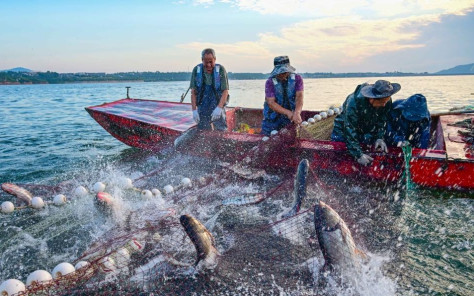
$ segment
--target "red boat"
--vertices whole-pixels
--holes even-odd
[[[262,109],[234,107],[227,108],[226,112],[228,128],[226,132],[209,130],[198,131],[192,117],[190,104],[173,102],[135,99],[128,98],[109,103],[85,108],[98,123],[113,136],[128,146],[157,151],[175,144],[176,149],[193,154],[218,158],[230,163],[243,163],[249,166],[260,168],[295,168],[302,158],[307,158],[313,170],[322,170],[335,171],[342,175],[367,176],[374,180],[395,181],[400,178],[404,169],[404,157],[401,148],[389,148],[389,153],[371,152],[367,153],[375,158],[369,167],[359,166],[348,153],[344,143],[305,137],[303,132],[296,135],[295,129],[285,129],[271,137],[265,137],[259,133],[262,117]],[[432,116],[431,137],[430,149],[413,149],[409,167],[413,182],[421,186],[459,190],[474,190],[474,146],[458,131],[464,128],[452,124],[474,117],[473,113],[463,113]],[[314,111],[302,111],[302,119],[309,118],[320,112]]]

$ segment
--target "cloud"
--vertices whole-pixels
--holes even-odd
[[[214,44],[194,42],[180,45],[180,47],[191,49],[197,52],[208,46],[213,47],[230,56],[250,58],[263,64],[268,62],[269,57],[283,54],[298,57],[295,62],[304,66],[300,67],[308,70],[319,68],[325,70],[329,70],[359,63],[372,56],[387,52],[396,51],[404,49],[421,47],[424,45],[414,42],[421,28],[430,23],[438,20],[437,16],[426,16],[422,18],[418,17],[404,18],[388,22],[384,20],[364,20],[358,17],[348,18],[327,18],[302,22],[283,29],[278,34],[272,33],[259,33],[257,41],[253,42],[248,41],[242,42]]]
[[[225,55],[244,56],[252,59],[255,64],[268,65],[268,58],[283,54],[294,57],[291,62],[299,66],[299,71],[334,71],[334,69],[353,69],[357,65],[361,65],[372,57],[388,53],[424,47],[426,45],[417,40],[425,27],[431,24],[440,22],[442,16],[448,14],[463,15],[472,10],[474,6],[474,1],[461,0],[455,1],[402,0],[384,1],[365,1],[361,0],[349,1],[334,0],[330,1],[306,1],[302,0],[293,2],[273,0],[225,0],[242,9],[258,11],[263,14],[294,14],[299,12],[316,11],[312,13],[326,16],[299,22],[275,32],[259,32],[257,41],[244,41],[232,43],[211,44]],[[187,44],[181,44],[181,48],[193,48],[198,51],[209,45],[202,43],[194,42]],[[394,65],[378,65],[373,69],[392,69]],[[241,63],[236,62],[235,66],[240,72]],[[353,13],[358,10],[359,14]]]
[[[193,0],[193,4],[200,4],[209,5],[217,2],[228,3],[242,10],[253,11],[266,15],[302,16],[303,17],[313,16],[322,17],[332,17],[352,15],[365,15],[366,18],[373,18],[406,15],[435,14],[451,14],[462,15],[469,11],[474,5],[473,0],[393,0],[389,1],[383,0],[298,0],[294,1],[282,0]]]

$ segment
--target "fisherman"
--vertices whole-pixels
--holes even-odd
[[[295,73],[295,68],[291,66],[288,56],[279,56],[274,58],[274,68],[265,85],[265,100],[263,114],[264,118],[262,122],[262,134],[269,135],[274,130],[279,130],[292,122],[299,125],[302,122],[301,115],[303,104],[303,97],[304,91],[303,80],[300,75]]]
[[[370,145],[374,144],[374,148],[387,152],[387,146],[384,140],[384,136],[389,113],[392,107],[391,96],[400,90],[401,86],[397,83],[391,83],[385,80],[379,80],[372,84],[366,84],[358,85],[354,92],[347,97],[343,105],[343,111],[334,119],[334,128],[331,137],[333,141],[345,142],[349,153],[356,159],[359,164],[366,166],[370,164],[374,159],[362,151],[361,144],[366,144]]]
[[[389,146],[405,146],[409,144],[413,147],[427,149],[429,144],[431,119],[426,100],[424,96],[420,94],[416,94],[406,99],[393,101],[393,107],[389,116],[385,138]]]
[[[191,93],[191,100],[193,116],[194,121],[198,124],[198,129],[207,129],[226,130],[227,126],[225,112],[225,106],[228,101],[228,93],[229,87],[227,73],[223,65],[216,64],[216,55],[214,50],[210,48],[206,48],[201,52],[202,63],[194,67],[190,83]]]

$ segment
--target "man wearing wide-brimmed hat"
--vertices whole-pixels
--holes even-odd
[[[304,89],[303,80],[300,75],[295,73],[295,68],[291,66],[288,56],[279,56],[274,58],[274,68],[265,85],[265,100],[263,113],[264,117],[262,124],[262,134],[269,135],[274,130],[279,130],[292,122],[299,125],[302,122],[301,115],[303,104],[303,97]]]
[[[386,141],[388,145],[395,146],[404,146],[409,144],[413,147],[427,149],[429,144],[431,119],[427,104],[426,98],[421,94],[415,94],[406,99],[394,101],[387,125],[386,136]]]
[[[373,84],[366,84],[358,85],[355,91],[347,97],[343,105],[343,111],[335,119],[333,132],[330,138],[334,141],[338,141],[345,142],[349,153],[362,165],[368,165],[373,161],[372,157],[364,153],[360,144],[374,145],[374,148],[387,152],[387,146],[384,140],[384,136],[389,113],[392,107],[391,96],[400,90],[401,86],[397,83],[391,83],[385,80],[378,80]]]

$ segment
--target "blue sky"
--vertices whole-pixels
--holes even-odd
[[[373,71],[434,72],[462,64],[474,63],[474,0],[394,0],[390,1],[372,0],[285,0],[193,0],[171,1],[148,0],[126,1],[41,1],[24,0],[20,1],[2,1],[0,12],[0,70],[21,66],[39,71],[72,72],[171,71],[190,71],[200,60],[200,51],[207,46],[216,49],[218,63],[222,63],[230,72],[271,72],[274,55],[288,55],[298,72],[360,72]]]

